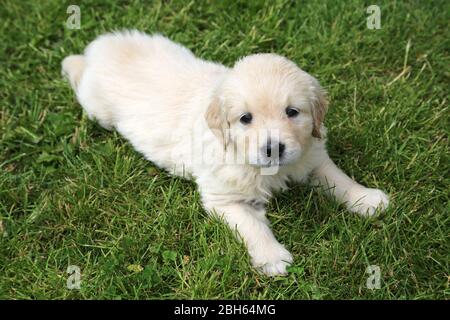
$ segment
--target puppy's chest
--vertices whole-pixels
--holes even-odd
[[[258,178],[255,182],[255,187],[253,190],[253,194],[258,195],[258,198],[270,198],[273,194],[284,191],[289,189],[289,185],[291,185],[294,183],[305,183],[309,177],[310,171],[304,170],[299,170],[294,172],[280,172],[279,174],[270,176],[262,176]]]
[[[254,181],[242,186],[242,193],[246,195],[250,200],[255,202],[260,201],[265,201],[269,199],[275,193],[288,189],[288,185],[289,177],[286,175],[281,175],[265,176],[261,175],[256,177]]]

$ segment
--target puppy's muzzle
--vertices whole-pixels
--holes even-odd
[[[265,157],[273,159],[281,159],[283,156],[286,148],[285,144],[284,144],[280,142],[271,142],[269,139],[267,143],[262,148],[261,152]]]

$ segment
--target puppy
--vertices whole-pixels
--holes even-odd
[[[273,193],[286,188],[289,181],[309,183],[323,188],[351,211],[367,217],[388,207],[388,196],[380,190],[367,188],[354,181],[338,168],[328,156],[325,145],[326,130],[323,121],[328,107],[324,91],[316,79],[285,58],[274,54],[254,54],[241,59],[232,68],[196,58],[191,51],[160,35],[147,35],[134,30],[100,36],[87,47],[83,55],[71,55],[62,61],[63,74],[67,77],[87,115],[106,129],[115,129],[149,160],[173,174],[193,179],[197,182],[205,210],[222,218],[231,228],[236,230],[247,246],[253,266],[270,276],[286,274],[287,268],[293,261],[292,255],[275,238],[270,228],[264,207]]]

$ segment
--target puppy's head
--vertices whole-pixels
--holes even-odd
[[[219,88],[206,114],[206,119],[209,126],[226,146],[231,147],[239,154],[245,153],[248,163],[258,166],[269,166],[275,164],[283,165],[296,162],[314,138],[322,139],[321,126],[328,107],[324,92],[316,79],[296,66],[293,62],[283,57],[272,54],[258,54],[248,56],[237,62]]]

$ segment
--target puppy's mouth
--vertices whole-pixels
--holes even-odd
[[[284,166],[290,163],[292,161],[285,161],[282,159],[269,159],[258,164],[258,166],[263,168],[278,167]]]
[[[267,168],[279,166],[283,166],[284,164],[283,162],[272,160],[270,160],[264,163],[259,164],[259,166],[263,168]]]
[[[257,164],[257,166],[262,167],[260,168],[280,167],[289,165],[297,161],[300,157],[301,153],[300,152],[297,152],[293,153],[289,153],[284,156],[280,158],[271,158],[263,157],[265,158],[259,160]]]

